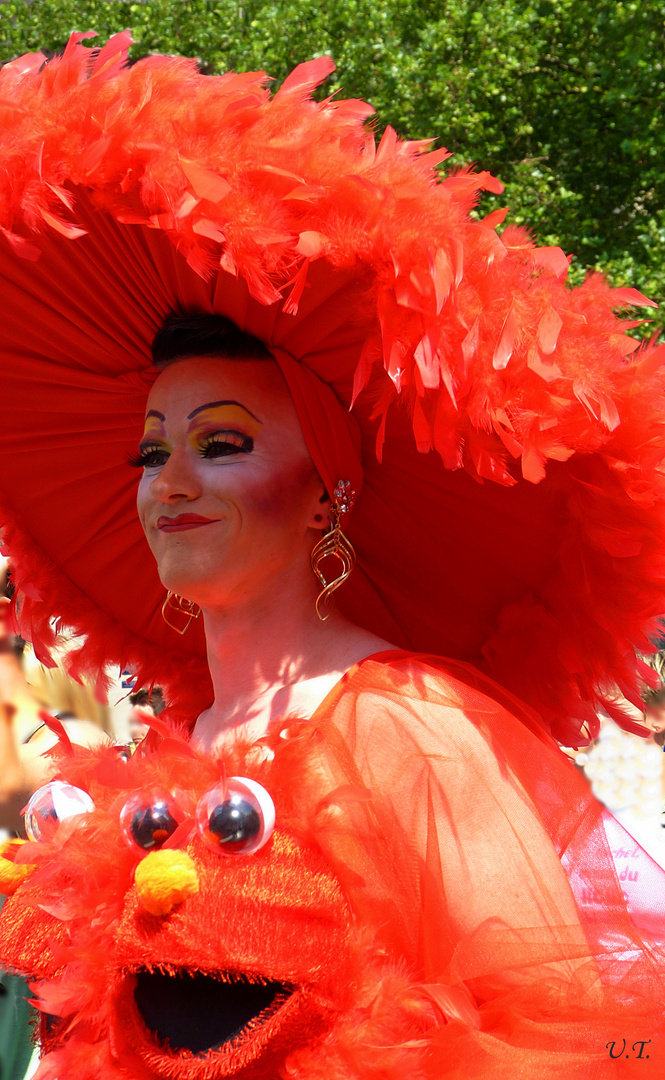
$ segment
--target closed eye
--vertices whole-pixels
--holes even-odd
[[[237,431],[218,431],[208,436],[201,441],[198,451],[201,456],[207,459],[229,456],[241,453],[250,453],[253,449],[254,443],[252,437]]]

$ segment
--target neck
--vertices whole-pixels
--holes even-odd
[[[346,620],[334,612],[326,622],[320,622],[315,611],[315,594],[308,580],[299,590],[290,580],[273,590],[267,598],[226,609],[203,609],[208,652],[208,660],[215,693],[214,704],[200,719],[206,728],[219,732],[256,718],[266,711],[270,713],[273,700],[280,691],[335,669],[344,662],[344,650],[339,647],[345,636]],[[281,704],[288,707],[291,694],[281,694]]]
[[[309,580],[295,582],[287,577],[279,586],[275,585],[267,599],[226,609],[203,609],[208,649],[208,658],[215,694],[213,705],[198,717],[193,738],[201,750],[214,752],[223,742],[227,733],[241,730],[253,739],[264,735],[272,721],[293,716],[309,718],[339,680],[353,665],[371,654],[394,647],[391,643],[349,622],[335,610],[325,622],[321,622],[315,612],[316,593]]]

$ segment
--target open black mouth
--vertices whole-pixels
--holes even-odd
[[[250,1035],[256,1027],[269,1019],[294,992],[294,987],[274,981],[253,981],[242,975],[223,973],[215,977],[199,972],[178,971],[174,973],[142,970],[137,972],[134,996],[137,1008],[146,1026],[158,1041],[167,1044],[172,1051],[186,1050],[199,1055],[221,1048],[242,1035]]]

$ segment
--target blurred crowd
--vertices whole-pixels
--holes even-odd
[[[623,699],[618,703],[632,721],[645,727],[650,733],[646,738],[621,729],[607,717],[602,717],[598,738],[588,747],[578,752],[569,752],[588,780],[596,797],[612,814],[649,855],[665,867],[665,710],[665,649],[642,658],[655,671],[659,679],[657,687],[644,687],[642,710]]]
[[[96,699],[93,688],[66,675],[63,662],[70,642],[62,641],[56,666],[49,668],[38,661],[31,647],[13,633],[9,615],[11,575],[5,561],[0,560],[0,838],[23,833],[21,812],[32,792],[48,780],[53,764],[48,752],[57,742],[57,736],[49,726],[49,717],[53,716],[62,723],[72,742],[93,747],[106,742],[117,746],[119,754],[132,754],[149,729],[146,721],[164,707],[160,689],[132,693],[130,682],[118,677],[109,698],[111,704],[102,704]]]

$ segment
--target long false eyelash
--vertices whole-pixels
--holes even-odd
[[[128,466],[135,468],[142,468],[150,464],[150,460],[153,454],[157,452],[163,452],[161,448],[156,447],[144,447],[136,453],[129,452],[126,456],[126,462]]]
[[[143,468],[145,455],[141,452],[134,453],[128,452],[125,458],[127,465],[133,468]]]
[[[231,455],[237,453],[249,453],[253,450],[254,442],[252,437],[240,432],[232,431],[216,432],[206,438],[199,452],[202,457]],[[143,447],[136,453],[128,453],[125,460],[129,466],[135,468],[143,468],[157,463],[151,460],[153,455],[166,453],[162,448],[156,445]],[[214,447],[228,447],[228,450],[217,455],[208,453]],[[237,437],[238,443],[219,437],[223,435],[232,435]]]

